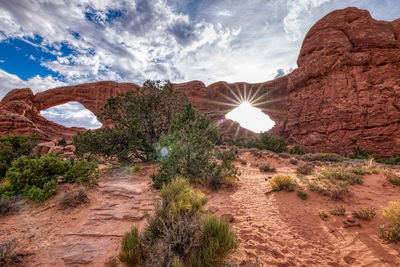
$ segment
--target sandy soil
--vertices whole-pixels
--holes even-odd
[[[232,258],[232,266],[400,266],[400,244],[387,244],[378,238],[377,226],[384,223],[380,209],[390,201],[400,199],[400,187],[395,187],[388,183],[383,175],[365,175],[363,185],[350,186],[351,193],[342,201],[335,201],[316,193],[308,192],[308,200],[302,200],[296,196],[296,192],[271,192],[268,181],[274,174],[259,171],[258,164],[267,163],[277,168],[277,173],[291,174],[294,178],[296,166],[289,163],[289,159],[283,159],[272,153],[262,153],[261,157],[248,152],[242,152],[239,157],[247,163],[235,162],[241,171],[240,181],[235,188],[225,188],[215,191],[199,187],[210,198],[205,209],[216,210],[217,215],[230,214],[234,217],[232,225],[238,236],[241,245]],[[151,186],[150,174],[156,170],[156,165],[148,165],[134,174],[121,170],[115,170],[102,177],[98,186],[87,190],[90,203],[74,209],[62,210],[56,203],[62,191],[70,189],[71,185],[61,186],[56,197],[44,203],[39,204],[25,203],[17,213],[0,218],[0,240],[9,240],[15,238],[18,242],[18,249],[25,255],[24,260],[19,266],[108,266],[109,260],[118,255],[121,240],[124,233],[134,225],[142,229],[145,225],[144,212],[152,210],[152,204],[157,193]],[[344,228],[343,217],[330,215],[326,221],[321,220],[317,214],[321,209],[329,213],[333,205],[342,205],[350,212],[369,205],[377,207],[377,215],[371,222],[361,222],[361,227]]]

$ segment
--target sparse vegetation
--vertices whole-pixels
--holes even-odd
[[[294,191],[296,184],[296,183],[289,175],[285,175],[280,174],[276,175],[269,181],[271,187],[273,191],[277,191],[286,190],[287,192],[291,192]]]
[[[2,243],[0,243],[0,266],[7,264],[17,263],[20,262],[19,255],[20,254],[16,251],[17,245],[16,240],[8,240],[6,241],[2,241]]]
[[[345,159],[341,156],[337,154],[331,153],[316,153],[314,154],[308,153],[301,156],[301,159],[305,161],[325,161],[336,162],[340,162],[344,160]]]
[[[389,158],[382,158],[376,157],[375,160],[376,162],[390,165],[400,165],[400,155],[396,155],[398,156],[393,156]]]
[[[289,162],[290,164],[294,165],[298,165],[299,161],[298,163],[298,160],[294,159],[290,159]]]
[[[338,206],[334,206],[331,212],[332,215],[339,216],[344,216],[346,211],[344,207],[340,205],[336,205]]]
[[[370,206],[368,207],[362,208],[357,211],[352,212],[353,217],[362,220],[368,221],[372,220],[375,216],[376,214],[376,210],[374,207]]]
[[[323,220],[327,220],[328,216],[328,214],[324,211],[323,210],[318,212],[318,216]]]
[[[161,262],[167,266],[185,266],[185,264],[192,266],[225,266],[227,258],[233,250],[237,247],[237,243],[235,235],[230,228],[229,224],[214,215],[205,215],[203,209],[206,199],[202,193],[192,188],[187,180],[183,178],[173,179],[170,184],[164,186],[161,191],[161,201],[156,204],[154,215],[147,215],[148,227],[140,234],[136,228],[126,234],[122,242],[122,249],[119,258],[126,266],[158,266]]]
[[[312,165],[308,164],[301,164],[301,166],[300,164],[296,170],[296,172],[304,175],[310,175],[313,171],[314,167]]]
[[[270,164],[264,163],[266,164],[262,164],[259,168],[260,171],[265,172],[275,172],[276,170],[276,168],[272,166],[268,165]]]
[[[267,132],[262,132],[258,137],[246,139],[240,139],[234,142],[235,145],[248,148],[255,148],[269,150],[274,152],[279,153],[286,151],[286,142],[284,138],[276,136],[274,136]]]
[[[379,226],[378,228],[381,239],[382,238],[391,242],[399,242],[400,240],[400,201],[391,201],[387,207],[383,208],[382,213],[384,217],[388,220],[390,224],[388,228],[383,225]]]

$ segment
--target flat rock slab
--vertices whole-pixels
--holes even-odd
[[[66,264],[70,265],[83,264],[88,264],[92,262],[93,260],[93,256],[89,255],[81,254],[75,254],[71,255],[63,256],[62,258]]]
[[[123,184],[119,183],[114,183],[116,184],[110,183],[105,184],[100,185],[102,188],[102,192],[107,193],[125,195],[139,195],[143,193],[143,190],[137,187],[137,185],[135,185],[124,183]]]
[[[131,212],[101,212],[99,213],[95,213],[94,216],[90,219],[95,220],[108,220],[113,219],[120,220],[135,221],[139,221],[143,219],[144,217],[145,216],[141,213]]]

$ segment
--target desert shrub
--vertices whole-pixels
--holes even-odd
[[[276,168],[269,165],[270,164],[264,163],[266,164],[262,164],[259,168],[260,171],[265,172],[275,172],[276,170]]]
[[[140,89],[131,91],[114,97],[110,97],[107,101],[98,117],[101,122],[106,122],[113,121],[113,128],[105,127],[100,129],[93,133],[89,131],[83,134],[78,134],[74,139],[74,144],[76,147],[76,154],[80,156],[87,154],[95,154],[101,156],[112,158],[117,158],[120,162],[125,163],[131,162],[135,159],[140,159],[144,161],[154,160],[157,157],[155,144],[158,142],[162,135],[168,134],[171,123],[176,115],[181,111],[188,101],[183,93],[174,90],[173,85],[169,82],[162,84],[158,81],[146,81]]]
[[[344,216],[346,211],[344,207],[342,206],[334,206],[331,212],[332,215],[339,216]]]
[[[57,145],[60,146],[64,147],[68,144],[67,143],[65,138],[62,138],[58,143]]]
[[[59,205],[64,209],[69,208],[74,208],[82,204],[90,202],[85,190],[81,187],[76,194],[73,192],[66,192],[62,194],[58,201],[59,201]]]
[[[296,172],[304,175],[310,175],[313,171],[314,167],[312,165],[308,164],[302,164],[297,167]]]
[[[15,199],[13,198],[5,198],[7,199],[0,198],[0,216],[3,216],[8,214],[14,210],[16,209],[15,204]]]
[[[299,198],[303,200],[306,200],[308,196],[306,192],[305,192],[303,188],[299,188],[296,193]]]
[[[285,139],[281,137],[275,136],[267,132],[263,132],[258,136],[254,138],[242,139],[235,141],[235,145],[248,148],[256,148],[268,150],[278,153],[280,153],[286,151],[286,143]]]
[[[239,160],[240,164],[245,165],[247,165],[247,161],[243,159],[241,159]]]
[[[2,241],[2,243],[0,243],[0,266],[2,266],[8,264],[16,263],[20,262],[19,255],[20,254],[16,251],[17,245],[17,244],[15,240],[9,240],[7,241]]]
[[[384,225],[378,227],[379,233],[380,233],[380,237],[387,240],[392,242],[396,242],[400,241],[400,201],[391,201],[387,207],[383,208],[382,213],[385,218],[389,221],[390,225],[389,227],[385,227]]]
[[[327,220],[328,216],[328,214],[324,211],[323,210],[318,212],[318,216],[323,220]]]
[[[86,159],[80,161],[76,161],[72,164],[57,157],[53,154],[49,154],[44,156],[31,158],[23,156],[14,161],[6,174],[6,179],[8,183],[4,186],[0,187],[0,193],[1,197],[5,197],[16,194],[22,193],[31,200],[44,201],[50,196],[56,193],[56,188],[59,181],[77,182],[81,183],[88,182],[93,182],[97,176],[98,172],[96,163],[87,161]]]
[[[22,193],[32,200],[36,200],[43,201],[56,192],[57,179],[66,173],[72,165],[70,163],[58,158],[53,154],[49,154],[42,157],[30,158],[23,156],[12,163],[11,168],[9,168],[6,174],[6,179],[8,180],[11,190],[16,193]]]
[[[32,135],[31,137],[22,135],[9,135],[0,138],[0,179],[5,176],[7,169],[11,167],[11,163],[15,160],[22,156],[31,156],[36,145],[36,141],[41,137],[37,135]]]
[[[337,183],[335,184],[329,184],[327,188],[322,192],[326,194],[327,195],[329,195],[332,199],[337,200],[342,200],[344,197],[349,191],[346,183]]]
[[[311,191],[320,193],[324,193],[325,191],[325,189],[316,181],[312,181],[308,183],[308,189]]]
[[[306,151],[302,148],[296,145],[297,146],[295,146],[289,150],[289,153],[292,154],[297,155],[301,155],[306,154]]]
[[[168,182],[175,177],[180,176],[189,178],[191,182],[203,182],[208,183],[209,178],[213,176],[231,176],[238,172],[228,159],[222,162],[227,164],[219,165],[214,158],[213,151],[214,147],[220,140],[219,132],[216,124],[211,122],[206,115],[202,115],[195,110],[191,104],[188,104],[171,125],[170,134],[161,138],[159,146],[159,153],[165,156],[160,157],[161,166],[157,174],[152,175],[155,188],[160,188],[163,184]]]
[[[207,201],[207,200],[204,194],[190,186],[188,180],[183,178],[177,178],[172,181],[168,184],[163,187],[160,193],[164,205],[168,212],[173,214],[190,213],[196,212],[200,211]]]
[[[290,154],[289,154],[285,152],[281,152],[280,154],[279,152],[279,157],[284,158],[282,159],[286,159],[290,158]]]
[[[279,175],[275,175],[269,182],[271,187],[273,191],[278,191],[285,190],[288,192],[294,191],[294,189],[296,185],[295,181],[288,175],[287,175],[277,174]]]
[[[361,146],[356,146],[352,148],[352,150],[353,154],[349,157],[351,158],[366,159],[373,157],[374,152],[372,151],[368,151],[364,150]]]
[[[294,159],[290,159],[289,162],[290,164],[294,165],[298,165],[299,161],[298,163],[298,160]]]
[[[314,154],[308,153],[301,156],[301,159],[305,161],[323,161],[340,162],[344,160],[344,158],[343,157],[337,154],[331,153],[316,153]]]
[[[194,256],[204,266],[219,266],[217,265],[206,265],[208,262],[225,264],[226,258],[236,245],[236,238],[229,225],[213,218],[204,217],[203,207],[206,202],[205,195],[191,187],[187,179],[182,178],[178,178],[171,181],[171,183],[163,186],[160,193],[161,200],[155,203],[155,209],[153,215],[146,214],[147,226],[140,235],[135,228],[126,234],[123,240],[121,252],[119,258],[126,266],[187,266]],[[212,253],[208,254],[209,247],[213,247]]]
[[[390,165],[399,165],[400,163],[400,155],[396,155],[398,156],[394,156],[387,158],[382,158],[376,157],[375,160],[377,162]]]
[[[123,238],[121,251],[119,255],[119,260],[127,266],[142,266],[145,262],[147,257],[147,253],[145,250],[144,246],[141,241],[139,236],[138,229],[134,227],[131,231],[126,233]]]
[[[387,174],[387,177],[388,181],[392,183],[393,185],[400,186],[400,177],[395,174],[396,173],[390,172],[391,173]]]
[[[362,208],[357,211],[352,212],[353,217],[356,218],[367,221],[369,221],[375,217],[376,213],[376,209],[373,207],[369,206],[369,207]]]
[[[97,163],[92,161],[88,161],[87,159],[81,159],[83,160],[75,161],[70,168],[67,173],[64,177],[63,180],[67,182],[88,183],[96,184],[99,174],[98,168],[98,164]]]
[[[231,230],[228,222],[226,222],[213,214],[209,214],[203,219],[202,224],[200,243],[199,247],[196,251],[191,254],[190,261],[190,265],[194,267],[211,267],[226,266],[226,260],[230,253],[237,248],[237,243],[235,234]]]

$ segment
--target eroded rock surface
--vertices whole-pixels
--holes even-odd
[[[197,108],[219,123],[222,134],[226,140],[254,134],[229,120],[224,120],[224,116],[241,100],[248,100],[272,118],[276,123],[272,132],[288,139],[290,143],[297,144],[309,151],[324,151],[348,154],[356,144],[384,156],[400,154],[400,19],[390,22],[373,20],[368,11],[353,8],[348,8],[332,12],[321,19],[311,28],[304,40],[298,59],[298,68],[288,75],[268,82],[255,84],[219,82],[206,86],[200,81],[193,81],[174,85],[179,90],[184,91]],[[39,115],[41,110],[71,101],[77,101],[94,113],[98,113],[108,97],[131,90],[135,90],[140,87],[134,84],[110,82],[93,83],[52,89],[34,95],[31,89],[15,89],[7,94],[0,103],[0,135],[41,133],[46,139],[70,137],[81,129],[64,127],[48,121]]]

